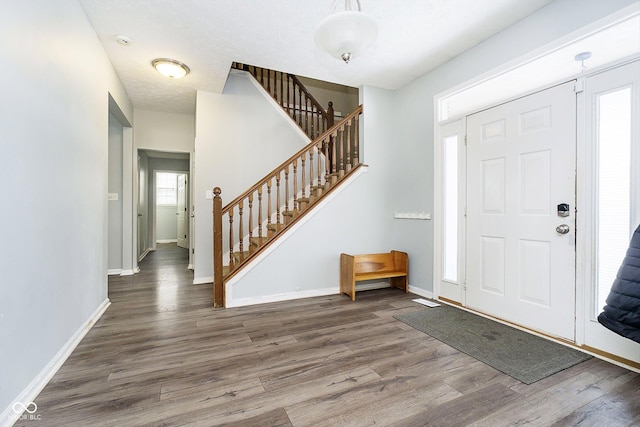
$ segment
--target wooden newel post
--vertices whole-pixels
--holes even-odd
[[[214,196],[213,201],[213,270],[214,276],[213,293],[214,307],[224,307],[225,301],[225,296],[223,280],[223,273],[222,258],[223,254],[222,243],[222,200],[220,196],[221,190],[218,186],[213,189]]]

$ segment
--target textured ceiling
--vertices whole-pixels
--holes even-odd
[[[194,114],[196,90],[222,92],[232,61],[240,62],[354,87],[366,85],[392,90],[397,89],[551,2],[547,0],[362,0],[362,10],[377,22],[379,29],[378,38],[371,47],[347,64],[321,51],[315,46],[313,35],[315,27],[331,10],[333,0],[80,0],[135,108]],[[157,73],[151,66],[151,60],[161,57],[172,58],[188,64],[192,73],[180,80],[170,80]],[[116,35],[125,35],[133,42],[126,47],[117,43]]]

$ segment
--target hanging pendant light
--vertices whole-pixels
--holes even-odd
[[[356,56],[368,47],[375,41],[378,30],[375,21],[367,15],[361,12],[360,0],[344,0],[344,10],[336,12],[335,11],[338,0],[334,0],[333,6],[330,15],[323,19],[318,25],[315,32],[315,41],[317,46],[331,55],[348,63],[352,58]]]

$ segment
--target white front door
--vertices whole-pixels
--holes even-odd
[[[529,328],[573,341],[575,337],[575,199],[576,149],[576,96],[573,81],[492,108],[467,117],[467,242],[466,303],[468,307]]]
[[[177,208],[176,212],[177,222],[177,246],[184,248],[189,248],[188,233],[188,226],[189,218],[187,210],[187,174],[177,174]]]

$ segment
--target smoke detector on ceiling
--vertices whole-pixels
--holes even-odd
[[[124,46],[128,46],[132,43],[131,39],[125,36],[121,35],[117,35],[116,37],[115,35],[115,40],[120,44]]]

